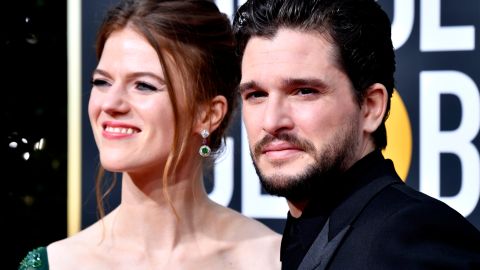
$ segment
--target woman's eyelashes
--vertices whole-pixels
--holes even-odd
[[[135,87],[137,90],[144,91],[158,91],[159,89],[155,86],[152,84],[143,81],[139,81],[135,83]]]
[[[150,83],[143,81],[135,81],[132,85],[134,89],[144,92],[154,92],[163,89],[163,87],[158,87],[151,83]],[[108,87],[112,86],[112,83],[104,79],[94,78],[90,81],[93,87],[101,88]]]
[[[97,87],[102,87],[111,85],[107,82],[107,81],[103,79],[99,79],[93,78],[91,81],[92,86]]]

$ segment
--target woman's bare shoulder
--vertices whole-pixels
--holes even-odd
[[[224,232],[226,237],[230,236],[234,238],[258,238],[262,237],[271,238],[275,239],[281,236],[264,224],[257,220],[246,216],[240,213],[233,209],[222,206],[218,206],[216,213],[214,217],[216,224],[220,225],[225,228]]]
[[[50,269],[81,269],[81,266],[94,260],[96,247],[102,238],[99,237],[100,233],[96,225],[87,228],[67,238],[54,242],[47,246],[48,262],[49,260]]]
[[[231,209],[227,209],[223,214],[219,215],[218,227],[223,224],[222,237],[223,239],[230,242],[232,254],[236,259],[237,265],[241,265],[240,269],[280,269],[280,251],[281,235],[259,221],[239,213]]]

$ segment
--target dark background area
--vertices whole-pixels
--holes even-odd
[[[2,269],[16,269],[21,259],[33,248],[46,245],[67,236],[66,190],[67,180],[67,24],[66,1],[32,0],[2,2],[0,21],[0,62],[3,70],[0,74],[2,95],[1,118],[4,127],[0,128],[2,168],[4,172],[0,197],[0,225],[5,235],[1,237],[4,250],[0,256],[3,260]],[[480,75],[478,64],[480,50],[448,52],[421,52],[419,46],[420,0],[415,2],[415,19],[412,32],[406,43],[396,51],[397,61],[396,86],[407,108],[412,126],[413,152],[407,183],[418,190],[419,183],[419,73],[425,70],[458,70],[473,78],[478,88]],[[105,12],[117,0],[100,0],[96,1],[82,1],[82,145],[82,229],[97,220],[93,187],[98,161],[98,156],[85,110],[90,90],[90,75],[96,64],[94,49],[94,41],[96,30]],[[475,29],[475,44],[478,48],[480,0],[441,0],[441,25],[473,25]],[[461,186],[461,162],[456,155],[446,153],[441,155],[442,196],[454,196]],[[235,140],[234,194],[228,206],[241,212],[241,144],[240,119],[238,115],[230,134]],[[441,99],[442,106],[441,119],[442,130],[455,130],[462,117],[461,105],[457,97],[445,94]],[[284,219],[259,219],[280,233],[283,228]],[[395,0],[378,0],[392,19]],[[476,209],[467,218],[480,229],[480,208],[478,204]],[[108,210],[114,208],[119,200],[118,188],[110,198]],[[473,143],[479,150],[480,140],[478,134]],[[44,141],[44,148],[35,149],[35,144]],[[233,8],[237,7],[240,0],[217,0],[222,1],[234,1]]]
[[[66,215],[67,153],[67,106],[66,1],[26,0],[2,2],[2,14],[0,18],[0,62],[1,66],[0,83],[2,96],[1,119],[3,127],[1,133],[2,186],[0,190],[0,225],[3,231],[2,242],[2,269],[17,269],[20,261],[29,250],[65,237],[67,225]],[[34,146],[41,141],[44,148]]]

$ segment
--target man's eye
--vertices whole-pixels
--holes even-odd
[[[248,100],[249,99],[255,99],[263,97],[265,97],[268,95],[265,92],[261,91],[254,91],[250,92],[245,95],[244,99]]]
[[[295,94],[300,95],[308,95],[317,93],[318,92],[314,89],[310,88],[300,88],[296,90]]]
[[[138,90],[143,91],[157,91],[158,89],[158,88],[148,83],[144,82],[137,82],[136,87]]]
[[[99,87],[107,86],[111,85],[105,80],[101,79],[92,79],[91,82],[92,86]]]

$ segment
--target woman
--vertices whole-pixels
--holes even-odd
[[[108,171],[122,173],[121,203],[116,209],[91,226],[71,237],[51,244],[39,253],[31,253],[29,258],[40,262],[51,269],[280,269],[279,252],[280,236],[260,223],[209,200],[203,185],[202,166],[218,152],[235,104],[235,89],[239,80],[239,64],[234,52],[234,43],[229,21],[211,1],[203,0],[126,0],[110,11],[100,29],[97,39],[98,66],[93,73],[91,94],[88,111],[102,166]]]

